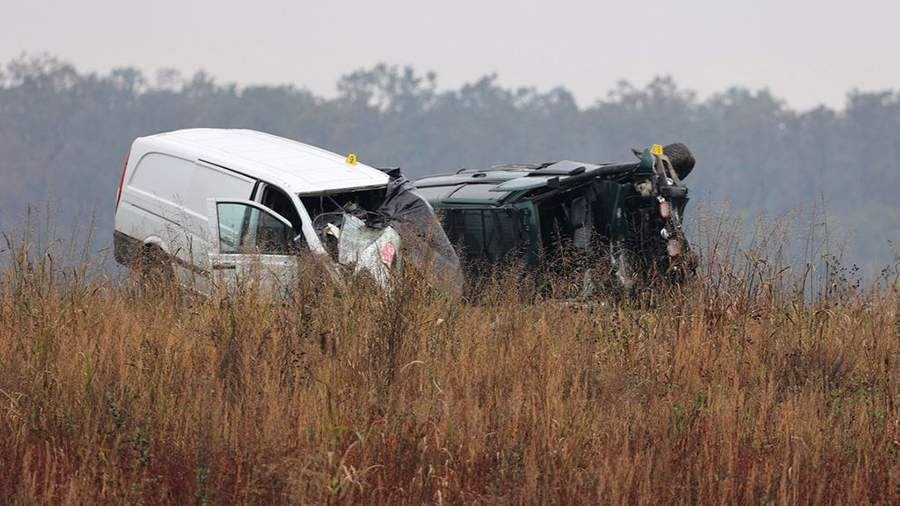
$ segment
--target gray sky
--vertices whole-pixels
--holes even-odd
[[[338,75],[382,61],[437,71],[441,88],[454,87],[495,71],[504,85],[532,85],[544,90],[560,84],[573,91],[582,105],[601,97],[621,78],[642,86],[655,75],[671,74],[679,84],[706,95],[736,84],[758,88],[767,87],[794,107],[808,108],[820,103],[841,107],[847,91],[855,87],[865,90],[900,88],[900,2],[864,0],[850,2],[766,0],[746,1],[616,1],[490,2],[486,0],[422,1],[304,1],[160,0],[133,2],[126,0],[1,0],[0,61],[5,62],[22,53],[49,52],[86,70],[104,71],[119,66],[137,66],[152,75],[157,69],[169,67],[188,73],[204,68],[219,80],[252,83],[291,83],[331,95]]]

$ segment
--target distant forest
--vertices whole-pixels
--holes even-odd
[[[439,90],[436,75],[407,67],[379,65],[340,77],[335,97],[325,98],[293,85],[240,86],[218,82],[202,71],[186,77],[175,71],[161,71],[151,77],[133,68],[116,69],[106,74],[87,73],[53,57],[21,57],[2,66],[0,79],[0,231],[20,226],[27,205],[45,209],[49,200],[58,213],[55,219],[63,226],[83,224],[95,214],[98,246],[111,241],[114,196],[124,158],[134,137],[187,127],[236,127],[258,129],[337,151],[355,153],[370,165],[400,166],[412,177],[464,167],[484,167],[498,163],[553,160],[618,161],[631,159],[630,148],[679,141],[691,147],[699,163],[687,181],[693,196],[691,205],[728,202],[733,212],[749,217],[762,213],[774,217],[793,211],[825,210],[836,235],[853,239],[844,260],[872,271],[897,260],[900,220],[900,90],[871,93],[849,91],[843,111],[822,107],[806,111],[793,111],[769,91],[732,88],[704,99],[663,76],[641,88],[622,80],[605,98],[583,108],[563,86],[547,91],[501,87],[492,74],[453,90]]]

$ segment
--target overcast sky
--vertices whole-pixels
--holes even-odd
[[[80,69],[104,71],[118,66],[136,66],[153,75],[158,68],[175,68],[187,73],[203,68],[219,80],[251,83],[293,83],[323,94],[333,93],[335,80],[344,73],[380,62],[411,64],[422,71],[436,70],[441,88],[454,87],[495,71],[503,85],[532,85],[544,90],[560,85],[572,90],[583,106],[602,96],[621,78],[643,86],[655,75],[671,74],[681,86],[697,90],[702,96],[736,85],[769,89],[793,106],[804,109],[823,103],[840,108],[849,89],[875,90],[900,87],[900,2],[863,0],[849,2],[770,0],[742,1],[602,1],[491,2],[487,0],[419,1],[385,1],[157,0],[138,2],[124,0],[0,0],[0,60],[6,62],[22,53],[48,52],[76,64]]]

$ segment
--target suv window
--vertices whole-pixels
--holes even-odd
[[[471,258],[486,258],[492,262],[497,262],[509,255],[516,253],[519,245],[520,225],[520,216],[519,211],[509,208],[493,208],[489,209],[446,209],[444,213],[444,227],[451,242],[461,245],[463,254]]]
[[[229,254],[268,254],[283,255],[290,253],[291,243],[291,228],[273,215],[261,209],[244,203],[226,202],[217,203],[217,209],[220,253]]]
[[[433,187],[417,187],[416,192],[426,200],[431,201],[439,200],[445,197],[450,193],[460,187],[458,186],[437,186]]]
[[[496,201],[504,199],[511,192],[499,192],[491,191],[498,185],[494,184],[470,184],[462,186],[445,199],[449,200],[479,200]]]

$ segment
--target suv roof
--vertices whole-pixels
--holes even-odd
[[[163,152],[196,161],[203,161],[228,168],[280,186],[292,193],[317,193],[333,190],[384,186],[388,181],[388,176],[382,171],[361,163],[350,164],[344,157],[329,151],[292,140],[257,131],[241,129],[220,129],[201,128],[172,131],[136,139],[134,146],[139,156],[151,152]]]

